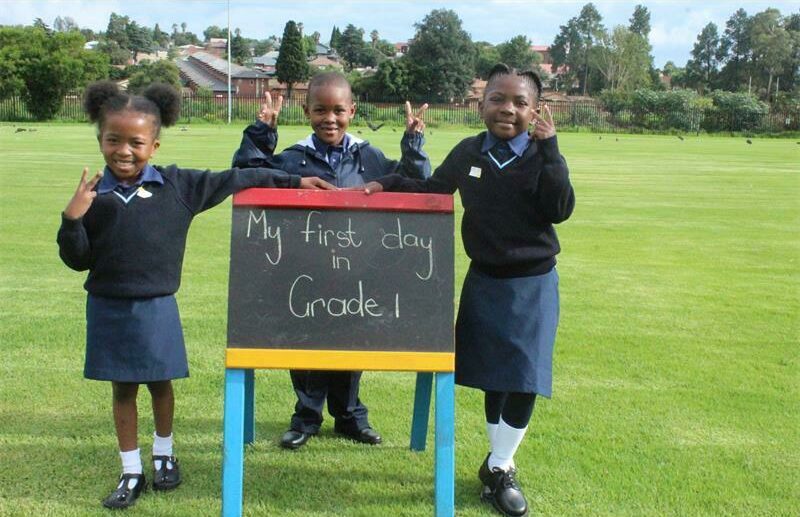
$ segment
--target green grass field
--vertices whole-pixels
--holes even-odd
[[[561,152],[567,157],[578,201],[572,219],[559,226],[562,315],[556,349],[554,399],[538,401],[529,432],[517,456],[521,479],[535,515],[748,515],[797,515],[800,488],[800,147],[794,140],[692,137],[561,134]],[[91,126],[25,124],[25,133],[0,124],[0,432],[0,515],[100,515],[100,500],[111,490],[120,467],[111,417],[110,384],[83,380],[85,277],[60,263],[55,240],[61,212],[72,194],[85,164],[96,170],[102,163]],[[281,450],[276,441],[287,426],[295,398],[286,371],[257,372],[257,442],[246,450],[244,514],[292,516],[431,515],[433,507],[433,450],[415,454],[408,450],[414,374],[367,372],[360,393],[386,443],[373,449],[337,438],[328,419],[320,436],[296,453]],[[190,234],[179,298],[192,376],[176,383],[176,449],[184,471],[185,485],[170,494],[147,494],[129,513],[137,515],[218,515],[220,508],[222,413],[230,212],[229,201],[197,218]],[[481,392],[456,388],[456,510],[462,516],[496,515],[478,497],[477,469],[486,452]],[[194,126],[165,130],[155,163],[217,169],[226,168],[242,127]],[[434,129],[426,146],[435,166],[468,131]],[[140,447],[149,455],[153,427],[145,389],[140,398]],[[362,135],[396,158],[399,153],[399,134],[385,130]],[[300,126],[281,129],[281,145],[292,143],[308,132]],[[468,262],[457,241],[456,281],[459,286]]]

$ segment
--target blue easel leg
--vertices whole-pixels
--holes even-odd
[[[225,383],[223,441],[222,492],[222,517],[239,517],[242,513],[243,476],[243,456],[245,385],[245,371],[240,369],[226,369]]]
[[[419,372],[417,374],[411,432],[410,449],[416,451],[424,451],[426,446],[426,442],[432,386],[433,374],[429,372]]]
[[[255,436],[254,397],[254,369],[244,369],[244,376],[244,443],[249,444],[253,443]]]
[[[455,458],[454,444],[455,434],[455,428],[454,372],[436,373],[435,431],[436,452],[435,457],[435,491],[436,517],[450,517],[454,516]]]

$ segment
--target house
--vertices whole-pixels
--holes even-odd
[[[227,54],[227,38],[210,38],[209,42],[206,45],[204,50],[208,53],[220,58],[224,58]]]
[[[394,44],[396,57],[399,57],[406,54],[408,51],[410,42],[406,41],[404,42],[398,42]]]
[[[252,59],[252,64],[253,68],[266,74],[272,77],[275,73],[275,66],[279,52],[277,51],[271,51]]]
[[[216,94],[227,94],[228,61],[204,51],[198,51],[187,57],[176,61],[182,78],[194,92],[199,88],[209,89]],[[230,64],[232,92],[236,95],[249,96],[262,96],[269,88],[269,76],[261,71],[251,69],[235,64]]]

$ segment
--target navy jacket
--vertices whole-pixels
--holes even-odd
[[[338,187],[347,187],[358,186],[386,175],[394,173],[407,177],[423,180],[431,175],[431,168],[429,159],[422,149],[425,137],[418,133],[411,135],[404,133],[401,142],[401,161],[390,160],[378,149],[354,135],[348,134],[350,145],[345,151],[337,171],[333,170],[322,153],[316,150],[311,136],[274,155],[278,139],[277,130],[259,120],[245,128],[240,146],[233,157],[233,167],[247,168],[256,167],[265,167],[279,169],[305,177],[316,176]]]

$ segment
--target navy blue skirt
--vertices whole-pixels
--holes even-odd
[[[552,374],[553,352],[559,315],[558,275],[555,268],[543,275],[513,278],[495,278],[470,267],[463,285],[456,327],[456,383],[484,390],[508,392],[534,393],[547,397],[552,395]]]
[[[87,300],[87,343],[84,376],[90,379],[123,382],[144,383],[188,377],[189,373],[183,334],[177,304],[174,295],[150,298],[107,298],[90,295]]]

